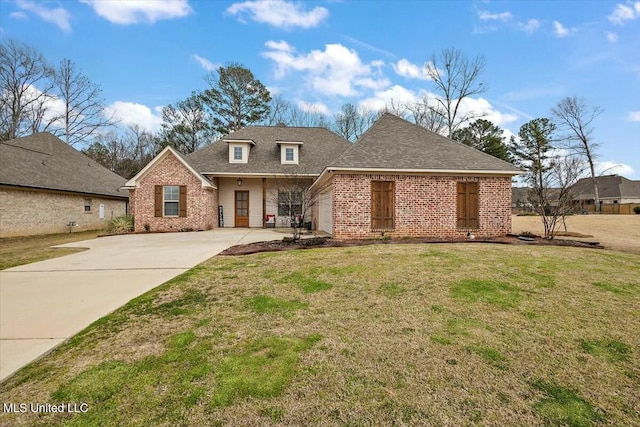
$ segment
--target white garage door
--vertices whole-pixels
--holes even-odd
[[[332,235],[332,191],[328,189],[328,191],[321,193],[319,198],[318,221],[318,229],[326,232]]]

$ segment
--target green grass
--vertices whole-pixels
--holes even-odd
[[[96,238],[100,231],[84,231],[84,232],[31,236],[0,239],[0,270],[62,256],[82,251],[86,249],[80,248],[52,248],[51,246]]]
[[[91,410],[84,414],[0,414],[0,425],[70,426],[223,425],[407,425],[452,425],[640,425],[637,401],[640,366],[640,256],[633,254],[572,248],[488,245],[487,244],[387,245],[295,251],[237,257],[216,257],[137,298],[96,322],[39,361],[31,364],[1,384],[1,402],[86,402]]]
[[[631,350],[630,346],[620,341],[613,339],[587,340],[581,339],[580,344],[581,348],[586,352],[609,361],[611,362],[626,361],[630,359]]]
[[[543,392],[547,396],[534,405],[535,412],[545,420],[549,425],[559,425],[573,427],[587,427],[592,426],[597,422],[603,420],[603,416],[587,401],[574,391],[560,386],[556,384],[545,382],[540,380],[533,383],[534,387]]]
[[[259,295],[245,299],[245,306],[249,309],[259,314],[279,314],[285,316],[291,316],[295,311],[308,308],[308,304],[307,303],[295,300],[291,301],[279,299],[263,295]]]
[[[516,286],[510,285],[509,283],[487,280],[469,279],[465,279],[454,284],[451,288],[451,295],[455,298],[475,303],[480,302],[489,304],[504,308],[510,308],[518,305],[521,298],[520,289]]]

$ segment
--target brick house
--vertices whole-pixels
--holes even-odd
[[[151,230],[182,229],[209,229],[217,227],[243,227],[288,226],[287,195],[281,184],[284,179],[308,179],[312,207],[304,218],[316,229],[325,231],[339,239],[406,236],[461,237],[471,232],[480,237],[504,235],[510,231],[511,177],[521,171],[510,164],[386,113],[354,145],[325,129],[254,126],[244,128],[186,157],[168,147],[125,185],[130,191],[131,209],[136,218],[136,229],[141,231],[146,223]]]
[[[0,142],[0,237],[5,237],[69,232],[69,223],[76,224],[71,228],[75,231],[103,228],[108,220],[115,217],[125,215],[127,211],[128,193],[120,189],[126,180],[97,163],[50,133],[45,132],[7,141]]]

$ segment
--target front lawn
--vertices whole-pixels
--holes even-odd
[[[27,367],[2,384],[1,402],[88,403],[88,412],[75,414],[1,414],[0,424],[7,425],[471,425],[640,425],[640,256],[633,254],[590,249],[472,244],[386,245],[293,251],[234,257],[215,257],[100,320],[43,359]]]
[[[53,248],[52,246],[79,241],[96,238],[100,231],[88,231],[45,235],[5,238],[0,239],[0,270],[62,256],[85,250],[81,248]]]

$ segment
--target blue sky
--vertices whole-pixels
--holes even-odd
[[[484,54],[487,64],[483,77],[489,91],[469,101],[467,108],[486,113],[487,118],[513,134],[529,119],[549,116],[551,108],[565,96],[582,96],[588,104],[605,109],[595,122],[594,139],[601,145],[598,151],[601,168],[640,180],[640,1],[321,1],[310,2],[260,1],[102,1],[94,0],[66,1],[0,0],[0,40],[14,39],[37,48],[52,64],[69,57],[95,83],[101,84],[108,110],[119,116],[124,124],[137,123],[155,131],[160,127],[160,108],[207,87],[203,77],[214,67],[237,61],[250,69],[272,91],[305,108],[313,107],[332,116],[345,101],[377,107],[389,101],[411,102],[435,90],[422,71],[424,63],[443,48],[455,47],[471,57]]]

